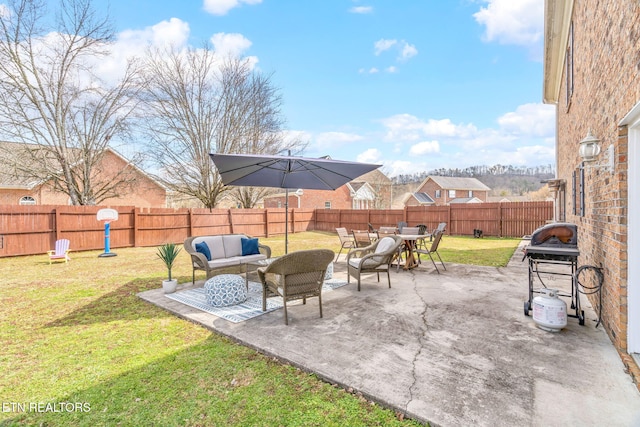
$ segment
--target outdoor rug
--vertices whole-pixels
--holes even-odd
[[[203,287],[190,289],[163,295],[166,297],[224,319],[234,323],[238,323],[269,312],[279,309],[283,307],[283,302],[281,297],[273,297],[267,298],[267,307],[266,311],[262,311],[262,284],[249,281],[248,299],[241,304],[225,307],[214,307],[208,304]],[[323,292],[329,291],[343,286],[347,284],[347,280],[329,279],[324,281],[323,288]],[[292,305],[299,302],[294,300],[287,305]]]

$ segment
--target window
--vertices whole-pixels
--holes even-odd
[[[435,198],[441,198],[441,190],[439,189],[435,191]]]
[[[469,190],[468,193],[468,197],[470,198],[474,197],[473,195],[473,191],[471,190]]]
[[[36,201],[33,197],[29,196],[24,196],[19,200],[19,204],[22,205],[36,205]]]
[[[278,208],[282,208],[282,203],[279,199],[277,202],[277,206]]]
[[[331,203],[330,201],[326,201],[325,204],[325,209],[331,209]]]
[[[569,107],[574,88],[574,73],[573,50],[573,44],[574,40],[573,33],[573,23],[570,24],[567,46],[565,61],[566,69],[566,107]]]
[[[455,198],[456,196],[456,190],[449,190],[448,193],[448,197],[451,198]]]

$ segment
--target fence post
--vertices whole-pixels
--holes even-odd
[[[54,219],[55,217],[54,223],[56,239],[55,238],[56,241],[61,239],[60,220],[60,216],[59,207],[55,207],[57,208],[54,208]]]
[[[138,222],[139,224],[138,217],[138,208],[134,207],[133,208],[133,247],[137,247],[137,242],[139,241],[138,236]]]
[[[230,234],[234,234],[234,228],[232,210],[230,209],[228,209],[228,214],[230,230]]]
[[[501,239],[504,233],[503,226],[504,222],[503,219],[503,215],[502,202],[500,202],[498,206],[498,211],[499,231],[499,236]]]
[[[189,208],[188,213],[189,232],[188,237],[192,237],[193,235],[193,208]]]

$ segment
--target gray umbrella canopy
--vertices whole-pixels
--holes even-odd
[[[381,166],[377,165],[320,158],[309,158],[289,156],[283,156],[231,154],[209,154],[218,170],[225,185],[271,187],[288,189],[292,188],[334,190],[352,180]]]
[[[380,165],[343,161],[320,158],[308,158],[291,156],[231,154],[210,154],[212,160],[220,173],[222,181],[225,185],[267,187],[281,188],[286,189],[287,195],[285,199],[285,253],[288,253],[288,189],[307,189],[334,190],[364,174],[377,169]]]

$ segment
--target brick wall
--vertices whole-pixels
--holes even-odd
[[[469,197],[469,190],[457,190],[454,198],[449,197],[449,191],[440,187],[440,186],[430,179],[415,191],[418,192],[422,192],[426,193],[434,200],[436,205],[440,206],[448,204],[455,198],[465,198]],[[484,202],[487,202],[488,191],[481,191],[473,190],[473,196]],[[435,198],[436,190],[441,190],[440,198]]]
[[[567,70],[565,66],[557,109],[557,177],[566,180],[566,219],[578,225],[580,257],[578,265],[594,265],[603,267],[604,276],[602,314],[604,327],[618,350],[625,354],[627,346],[627,287],[627,240],[627,129],[617,127],[621,120],[640,99],[640,81],[638,77],[640,54],[637,43],[640,38],[640,11],[637,1],[598,2],[579,0],[574,2],[573,21],[573,71],[574,91],[567,103]],[[604,163],[606,148],[612,143],[615,151],[615,164],[613,173],[587,165],[584,171],[584,217],[573,213],[577,203],[572,197],[572,174],[582,166],[577,147],[589,130],[600,139],[601,153],[596,163]],[[591,302],[597,308],[597,300],[592,295]]]
[[[161,207],[166,207],[166,190],[160,186],[143,173],[137,170],[132,170],[132,174],[137,178],[133,186],[119,188],[122,197],[105,199],[100,205],[111,206]],[[17,205],[22,196],[32,196],[38,205],[69,205],[69,196],[63,192],[54,191],[46,185],[42,185],[30,190],[0,190],[0,204]],[[108,180],[127,165],[126,161],[111,152],[107,151],[103,160],[100,164],[97,172],[92,178],[95,183],[101,180]]]
[[[331,209],[352,209],[352,203],[348,187],[344,185],[335,190],[303,190],[303,195],[299,196],[295,196],[293,190],[289,194],[289,208],[312,209],[325,209],[325,202],[331,202]],[[264,199],[264,208],[285,208],[285,194],[270,197]]]

